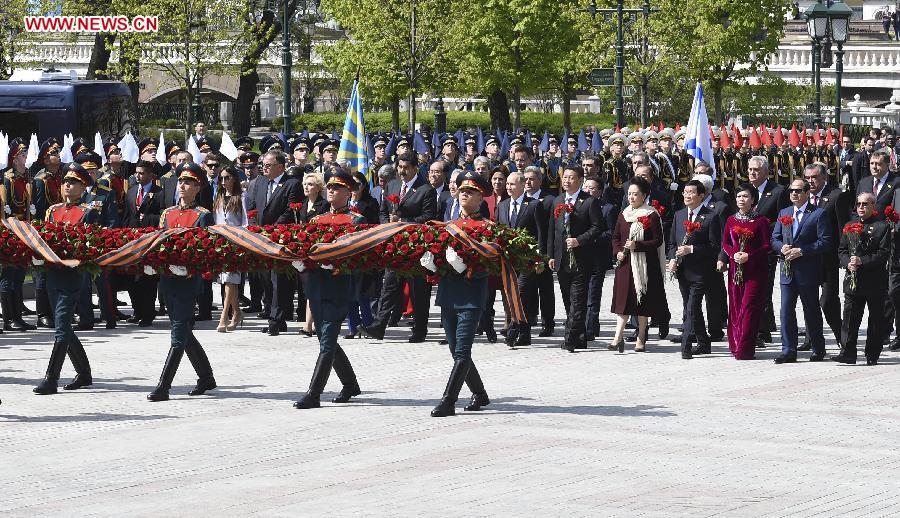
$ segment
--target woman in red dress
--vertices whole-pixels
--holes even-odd
[[[754,359],[757,335],[765,302],[766,292],[765,286],[768,281],[768,258],[770,251],[770,221],[755,211],[755,206],[759,198],[759,193],[755,187],[745,184],[740,187],[736,194],[737,213],[729,217],[726,223],[723,235],[722,244],[725,254],[729,257],[728,270],[729,313],[728,326],[729,349],[734,357],[739,360]]]
[[[627,193],[628,206],[620,214],[612,236],[612,250],[617,260],[615,269],[614,286],[611,311],[617,315],[617,324],[612,344],[607,348],[624,352],[624,328],[630,315],[638,316],[639,330],[635,351],[642,353],[645,349],[646,331],[649,317],[661,315],[667,303],[663,281],[665,259],[664,250],[664,239],[661,220],[657,211],[645,202],[650,192],[650,184],[642,178],[634,177]]]

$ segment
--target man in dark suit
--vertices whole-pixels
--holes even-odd
[[[135,167],[135,183],[130,187],[125,196],[124,204],[123,226],[129,228],[159,228],[160,215],[163,209],[163,203],[162,188],[157,185],[155,181],[157,173],[162,171],[158,162],[139,161]],[[150,327],[156,315],[155,306],[159,277],[155,275],[147,275],[142,272],[134,276],[128,285],[128,289],[134,312],[129,322],[136,323],[141,327]]]
[[[820,208],[824,211],[832,227],[834,236],[839,236],[852,211],[852,196],[829,182],[825,166],[821,161],[806,165],[804,172],[804,177],[810,184],[810,205]],[[839,277],[838,240],[834,239],[831,248],[823,255],[823,279],[820,303],[824,314],[825,320],[839,343],[841,339],[841,301],[839,295]],[[798,350],[811,350],[808,336]]]
[[[552,207],[555,197],[548,191],[542,189],[543,180],[544,176],[539,166],[527,166],[524,171],[524,177],[527,195],[533,199],[541,201],[543,208],[542,220],[538,221],[539,239],[539,246],[541,253],[546,255],[546,236],[552,215]],[[544,337],[552,336],[555,328],[555,288],[552,269],[546,267],[538,276],[538,286],[539,302],[542,326],[539,336]]]
[[[875,138],[867,137],[864,141],[862,146],[855,154],[852,160],[850,170],[850,177],[848,180],[848,187],[850,191],[854,193],[859,192],[858,187],[858,182],[871,174],[869,165],[872,153],[875,151]]]
[[[538,240],[542,233],[539,229],[540,223],[546,219],[542,202],[528,196],[525,191],[525,182],[523,172],[513,172],[506,178],[506,187],[509,197],[500,202],[497,209],[497,223],[517,229],[523,229],[530,235]],[[507,345],[511,347],[531,345],[531,329],[537,321],[538,315],[538,274],[533,271],[518,272],[518,283],[526,316],[528,322],[521,323],[515,328],[510,328],[507,334],[506,341]]]
[[[870,175],[860,179],[856,190],[856,194],[867,192],[875,194],[876,200],[875,210],[879,213],[879,218],[883,219],[884,211],[886,207],[892,203],[894,191],[900,184],[897,178],[890,170],[890,155],[885,151],[876,151],[871,154],[869,161],[869,165]]]
[[[769,166],[768,161],[764,156],[750,158],[747,163],[747,171],[749,183],[757,188],[760,196],[757,205],[757,212],[768,219],[774,227],[780,211],[791,204],[787,191],[773,180],[769,180]],[[772,343],[771,334],[776,328],[772,297],[777,266],[777,256],[774,250],[769,260],[769,281],[766,285],[766,302],[760,326],[760,339],[756,347],[762,347],[764,343]]]
[[[839,178],[838,183],[845,188],[854,187],[851,181],[852,175],[852,165],[857,154],[857,150],[854,148],[852,140],[850,136],[844,136],[840,144],[834,146],[834,152],[837,156],[839,171]]]
[[[597,249],[600,236],[605,231],[605,223],[601,217],[600,202],[581,189],[584,180],[582,167],[568,164],[564,169],[561,184],[563,192],[554,199],[552,217],[546,238],[546,243],[550,269],[556,270],[567,315],[564,341],[561,347],[570,352],[587,347],[585,325],[588,283],[597,259]],[[571,211],[564,210],[567,206]]]
[[[882,335],[883,319],[881,313],[883,302],[887,294],[888,277],[887,268],[890,252],[891,232],[886,222],[877,220],[873,215],[875,198],[871,193],[862,193],[857,196],[856,211],[862,232],[851,241],[851,235],[842,233],[839,248],[840,265],[847,270],[844,279],[845,302],[840,355],[830,358],[839,363],[855,364],[857,359],[857,340],[859,327],[862,320],[864,308],[868,305],[869,313],[865,351],[867,365],[876,365],[883,348]]]
[[[772,248],[777,251],[783,260],[780,277],[781,291],[781,326],[782,354],[774,360],[776,364],[796,363],[798,334],[796,314],[797,297],[801,299],[806,325],[806,332],[809,337],[812,349],[811,362],[822,361],[825,355],[821,308],[819,304],[818,287],[822,282],[823,272],[822,263],[824,256],[831,248],[834,237],[832,225],[824,211],[809,204],[810,183],[802,179],[792,181],[789,190],[792,206],[784,209],[779,213],[779,217],[791,218],[792,223],[787,225],[779,219],[776,223],[771,242]]]
[[[425,181],[418,177],[418,157],[413,153],[404,153],[399,156],[397,166],[399,177],[385,186],[380,214],[382,223],[402,221],[412,223],[423,223],[438,218],[437,197],[434,189]],[[381,300],[377,314],[372,325],[359,327],[366,335],[379,340],[383,339],[385,330],[391,315],[398,304],[402,288],[399,278],[394,270],[386,270],[382,287]],[[413,332],[409,339],[409,343],[420,343],[425,341],[430,307],[430,287],[423,277],[417,277],[409,281],[414,314]],[[399,198],[399,203],[391,203],[388,198],[395,195]]]
[[[444,160],[438,159],[430,164],[428,170],[428,182],[435,191],[437,211],[437,214],[442,215],[446,212],[448,204],[452,203],[452,199],[450,191],[447,185],[447,181],[451,171],[449,170],[450,164]]]
[[[254,207],[258,210],[257,219],[259,225],[284,224],[292,222],[293,212],[289,208],[289,204],[300,202],[302,198],[301,184],[298,180],[287,176],[285,172],[287,157],[282,151],[274,150],[264,154],[262,158],[262,175],[256,182],[261,182],[255,193]],[[268,328],[263,331],[274,337],[287,330],[286,319],[293,314],[294,279],[284,273],[271,273],[272,297]]]
[[[713,273],[705,286],[704,296],[706,312],[708,333],[711,341],[720,341],[724,339],[727,322],[728,305],[727,294],[724,277],[721,271]],[[733,197],[730,192],[720,187],[715,187],[713,178],[707,173],[695,173],[693,178],[701,182],[706,190],[702,204],[719,220],[720,228],[724,229],[725,222],[736,210]],[[695,168],[695,172],[705,166],[708,172],[710,167],[704,162],[700,162]],[[717,255],[719,260],[727,263],[727,257],[723,255],[725,251],[720,251]]]
[[[618,205],[618,200],[607,200],[607,194],[618,194],[612,190],[604,190],[601,179],[597,176],[585,178],[584,190],[601,202],[601,216],[605,224],[606,228],[600,236],[597,249],[598,254],[594,270],[591,274],[588,288],[586,326],[586,341],[592,341],[599,335],[599,317],[603,286],[606,273],[613,266],[612,249],[612,233],[621,210]]]
[[[686,184],[683,192],[685,207],[675,214],[672,229],[667,240],[668,270],[676,274],[684,303],[682,344],[682,359],[691,359],[693,354],[711,354],[710,338],[707,333],[701,307],[706,286],[713,282],[713,275],[716,275],[715,264],[721,249],[722,223],[718,215],[702,204],[707,194],[706,188],[700,180],[693,179]],[[697,347],[690,348],[694,337],[697,341]],[[687,225],[692,225],[690,234]]]

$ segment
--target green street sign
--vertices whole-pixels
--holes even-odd
[[[595,68],[587,75],[587,79],[590,84],[597,87],[604,86],[614,86],[614,68]]]
[[[630,98],[637,94],[637,87],[632,85],[623,85],[623,97],[626,98]]]

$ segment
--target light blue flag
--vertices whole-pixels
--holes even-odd
[[[702,85],[698,82],[696,86],[694,98],[686,133],[685,146],[687,153],[693,156],[696,161],[703,161],[710,165],[713,171],[711,175],[715,181],[716,175],[715,165],[710,138],[710,132]]]
[[[337,160],[346,160],[352,172],[361,172],[371,181],[368,172],[368,151],[361,99],[358,92],[358,81],[354,80],[339,150],[337,156]]]

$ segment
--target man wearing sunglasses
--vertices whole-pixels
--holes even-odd
[[[831,250],[834,237],[834,228],[825,212],[809,203],[810,184],[804,178],[792,181],[788,190],[792,205],[780,211],[770,244],[782,260],[780,280],[781,288],[781,324],[782,354],[774,360],[776,364],[795,363],[797,359],[797,347],[798,333],[796,313],[797,298],[801,300],[807,332],[812,349],[811,362],[823,361],[825,354],[822,313],[819,301],[818,288],[823,279],[823,255]]]

